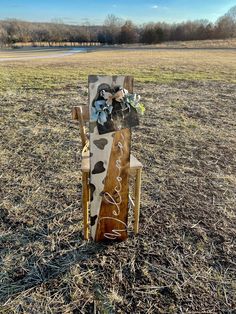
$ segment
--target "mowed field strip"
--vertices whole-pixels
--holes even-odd
[[[66,314],[97,313],[234,313],[236,301],[235,261],[236,177],[236,130],[235,115],[236,93],[236,52],[229,50],[192,50],[130,51],[118,50],[76,54],[61,58],[9,61],[0,64],[1,147],[0,152],[1,193],[0,198],[0,314],[37,313],[61,313]],[[128,241],[108,246],[84,241],[82,236],[81,179],[81,145],[78,126],[71,122],[71,110],[73,106],[88,103],[87,78],[88,74],[133,75],[135,79],[134,91],[141,95],[146,111],[137,128],[132,131],[132,153],[144,164],[141,202],[140,235],[135,237],[130,228]],[[133,218],[130,212],[129,228]]]
[[[1,51],[0,49],[0,62],[19,61],[24,60],[22,61],[27,61],[33,59],[57,58],[61,58],[65,56],[69,56],[78,53],[82,52],[85,50],[82,48],[40,48],[22,48],[24,49],[12,50],[6,49]]]
[[[120,50],[116,51],[101,51],[71,55],[67,57],[43,60],[45,59],[30,60],[0,63],[0,81],[3,88],[7,88],[7,80],[15,82],[14,87],[22,88],[23,82],[23,88],[28,87],[42,88],[41,86],[50,88],[63,87],[63,83],[66,85],[86,80],[88,75],[92,73],[103,74],[128,74],[133,75],[137,81],[144,82],[169,82],[177,80],[218,80],[232,82],[236,82],[236,51],[217,51],[204,50],[196,51],[164,50],[158,51],[154,50],[136,51],[127,51]],[[53,52],[45,52],[46,55]]]

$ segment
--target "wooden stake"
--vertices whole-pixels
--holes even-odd
[[[87,240],[88,240],[89,232],[89,220],[88,205],[89,197],[88,180],[88,173],[82,172],[82,199],[83,215],[84,233],[84,239]]]
[[[134,233],[137,234],[138,234],[139,228],[139,218],[140,206],[141,188],[141,177],[142,169],[140,168],[141,169],[137,169],[136,175],[135,186],[135,199],[134,216]]]

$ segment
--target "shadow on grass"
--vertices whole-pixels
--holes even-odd
[[[47,282],[51,280],[61,276],[67,272],[75,265],[80,262],[92,261],[96,256],[98,254],[108,249],[108,245],[103,244],[99,243],[99,244],[92,242],[83,241],[79,248],[69,250],[65,252],[59,251],[55,252],[54,256],[48,260],[44,259],[40,259],[40,261],[33,263],[32,266],[27,268],[27,274],[19,274],[13,277],[10,282],[6,282],[0,289],[0,302],[4,303],[10,298],[16,297],[19,294],[30,289],[35,288],[39,285],[49,283]],[[26,264],[30,261],[26,260]]]

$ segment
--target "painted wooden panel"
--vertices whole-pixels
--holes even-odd
[[[90,206],[91,234],[93,239],[97,241],[108,240],[125,240],[127,237],[128,198],[129,193],[128,184],[128,172],[130,160],[130,154],[131,132],[129,127],[121,130],[104,134],[99,134],[96,122],[90,120],[90,188],[91,194]],[[108,85],[112,87],[117,86],[122,86],[132,93],[133,89],[133,81],[132,77],[126,76],[89,76],[89,106],[91,111],[95,100],[97,99],[100,92],[104,87]]]

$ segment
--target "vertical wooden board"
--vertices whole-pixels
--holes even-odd
[[[99,218],[96,233],[96,241],[107,240],[125,240],[127,237],[128,204],[128,198],[129,192],[128,179],[130,159],[130,142],[131,134],[130,129],[123,129],[123,130],[115,132],[114,138],[110,155],[108,169],[105,181],[104,189],[102,193],[102,201],[100,209]]]
[[[130,155],[130,148],[131,134],[130,129],[125,129],[118,131],[100,135],[97,129],[96,123],[90,120],[90,178],[91,200],[90,204],[91,234],[93,239],[97,241],[108,240],[124,240],[127,236],[128,198],[128,174]],[[89,105],[91,110],[92,105],[98,94],[99,87],[105,83],[112,87],[119,85],[123,86],[131,92],[133,91],[133,81],[132,77],[116,76],[89,76]]]

